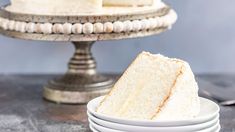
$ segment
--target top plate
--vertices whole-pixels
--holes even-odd
[[[101,114],[96,112],[96,109],[104,97],[99,97],[95,99],[94,99],[88,103],[87,107],[89,112],[94,115],[94,116],[103,120],[104,120],[117,123],[129,125],[146,126],[154,127],[175,126],[190,125],[197,124],[209,121],[210,120],[216,116],[219,112],[219,106],[215,103],[209,100],[204,98],[200,98],[201,108],[201,110],[199,114],[196,118],[189,120],[170,120],[172,121],[162,120],[153,121],[145,120],[128,120],[120,118],[112,117]]]
[[[124,131],[129,132],[187,132],[198,131],[204,129],[205,129],[214,125],[219,121],[219,114],[217,114],[217,116],[211,120],[207,122],[199,124],[190,125],[184,126],[179,126],[155,127],[138,126],[130,125],[120,124],[106,121],[96,118],[93,116],[88,112],[87,113],[90,120],[91,121],[89,121],[92,126],[92,124],[96,125],[95,124],[112,129]]]

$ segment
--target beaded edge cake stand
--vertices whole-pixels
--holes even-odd
[[[167,6],[157,10],[148,10],[123,14],[106,15],[105,13],[100,15],[76,16],[53,16],[43,15],[23,14],[6,11],[5,6],[0,9],[0,33],[6,36],[23,39],[30,40],[55,41],[68,41],[73,43],[76,50],[68,65],[68,72],[63,76],[50,81],[45,85],[43,94],[44,98],[50,101],[61,103],[75,104],[86,103],[93,98],[107,93],[114,83],[114,80],[104,75],[98,74],[96,70],[96,62],[93,57],[91,51],[92,46],[95,41],[106,40],[116,40],[141,37],[158,34],[167,30],[175,23],[177,16],[173,9]]]

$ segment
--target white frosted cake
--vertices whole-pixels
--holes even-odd
[[[123,0],[125,1],[119,0],[9,0],[11,1],[11,5],[6,8],[8,10],[14,12],[22,13],[35,14],[61,14],[66,15],[66,14],[87,13],[96,13],[102,11],[102,8],[107,7],[136,7],[151,6],[155,4],[155,3],[159,3],[159,7],[162,4],[160,0]]]
[[[168,58],[161,55],[154,55],[146,52],[142,52],[135,60],[124,73],[114,86],[110,93],[106,96],[97,109],[97,112],[107,115],[121,118],[130,119],[153,120],[168,120],[189,119],[193,118],[199,114],[200,108],[200,104],[198,94],[198,86],[195,80],[194,76],[188,63],[181,60]]]
[[[53,13],[58,14],[56,13],[61,13],[66,14],[64,13],[79,12],[93,12],[101,9],[102,7],[102,0],[11,0],[11,6],[8,7],[9,10],[16,12],[22,12],[37,13],[35,14],[47,12],[48,13]]]
[[[103,5],[106,6],[149,6],[153,5],[154,1],[155,0],[103,0]]]

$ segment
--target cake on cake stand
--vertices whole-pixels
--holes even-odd
[[[63,15],[45,15],[25,14],[9,11],[3,6],[0,11],[0,33],[6,36],[22,39],[30,40],[57,41],[68,41],[73,43],[75,47],[75,52],[68,65],[68,70],[66,74],[48,82],[48,84],[44,86],[44,90],[43,95],[45,99],[55,102],[60,103],[76,104],[89,102],[88,101],[93,98],[105,94],[113,85],[115,81],[107,76],[97,73],[96,68],[96,62],[92,55],[91,50],[92,45],[97,41],[106,40],[117,40],[130,38],[143,37],[160,33],[170,28],[175,23],[177,16],[175,12],[169,6],[165,6],[159,9],[154,7],[133,7],[117,8],[108,7],[97,13],[89,14],[83,14],[67,16]]]

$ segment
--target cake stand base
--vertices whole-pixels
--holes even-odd
[[[79,104],[86,103],[92,99],[99,96],[106,94],[113,85],[114,81],[110,78],[106,76],[98,74],[97,75],[96,68],[96,63],[91,53],[91,47],[94,42],[73,42],[74,46],[75,44],[76,51],[69,63],[69,69],[67,73],[63,76],[59,78],[55,79],[51,81],[44,87],[44,92],[43,94],[45,99],[58,103]]]

